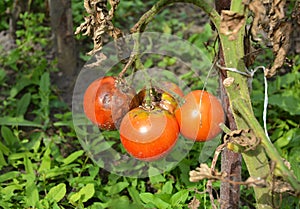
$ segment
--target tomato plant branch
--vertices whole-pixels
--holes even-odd
[[[300,184],[290,170],[285,165],[276,149],[266,136],[263,129],[256,119],[252,110],[251,102],[246,77],[238,73],[228,71],[227,74],[231,81],[228,83],[224,82],[230,101],[230,103],[238,128],[242,129],[250,127],[261,141],[261,146],[257,146],[255,150],[246,152],[242,154],[248,168],[250,175],[254,177],[259,177],[268,176],[270,173],[270,169],[267,157],[265,153],[266,152],[270,159],[275,162],[277,167],[281,172],[283,178],[289,182],[296,191],[300,191]],[[230,40],[229,36],[225,34],[220,34],[220,38],[223,50],[224,50],[224,56],[226,67],[232,67],[241,70],[245,69],[245,65],[242,61],[244,54],[243,40],[244,36],[244,27],[241,27],[238,32],[234,40]],[[271,197],[267,188],[254,188],[258,205],[258,208],[267,206],[272,209]],[[244,7],[241,0],[233,0],[231,6],[231,12],[235,12],[246,16]]]
[[[214,24],[215,25],[219,25],[220,20],[220,16],[219,15],[212,5],[206,0],[161,0],[155,4],[150,10],[145,13],[133,27],[131,30],[132,33],[140,32],[144,31],[144,30],[148,23],[152,21],[156,14],[161,11],[164,7],[168,6],[174,3],[190,3],[195,5],[199,7],[208,14],[211,20]]]
[[[248,102],[243,96],[249,92],[242,92],[240,86],[245,84],[241,75],[237,73],[234,74],[233,72],[228,72],[229,76],[225,81],[224,79],[224,85],[226,89],[230,102],[230,104],[235,120],[239,122],[236,123],[238,129],[245,129],[249,128],[248,123],[243,119],[247,116],[241,114],[234,105],[239,102],[243,102],[245,107],[251,111],[252,111],[251,107]],[[251,177],[258,178],[263,178],[270,175],[270,170],[267,157],[264,151],[261,146],[257,146],[255,150],[251,150],[242,154],[243,158],[245,162],[249,173]],[[268,188],[264,188],[254,187],[255,196],[257,203],[257,208],[263,208],[267,205],[270,206],[267,208],[272,208],[272,201]],[[256,132],[256,130],[253,131]]]
[[[139,69],[142,68],[143,68],[143,66],[140,60],[140,34],[137,34],[132,36],[134,43],[133,48],[130,55],[128,60],[126,64],[122,70],[119,74],[119,77],[122,78],[129,68],[130,67],[134,64],[135,64],[135,68]]]
[[[244,102],[238,101],[234,101],[233,105],[237,108],[238,112],[245,117],[245,120],[249,125],[251,129],[255,130],[256,136],[260,138],[262,146],[263,146],[267,154],[270,158],[276,165],[276,169],[278,169],[283,178],[290,183],[293,188],[299,193],[300,193],[300,184],[296,178],[293,174],[287,167],[284,163],[280,155],[276,149],[267,137],[264,131],[258,121],[245,105]]]
[[[219,33],[220,42],[223,50],[225,66],[238,69],[242,72],[245,68],[245,63],[243,62],[244,52],[244,43],[245,27],[246,21],[242,21],[243,15],[246,19],[247,14],[242,0],[231,0],[231,15],[235,15],[241,17],[240,21],[231,25],[236,25],[241,24],[234,37],[230,37],[230,27],[227,31],[221,30],[221,25],[226,26],[231,23],[226,22],[222,12],[220,25],[215,25]],[[227,71],[227,79],[224,80],[224,85],[226,89],[233,115],[238,129],[247,129],[249,126],[244,119],[233,107],[233,101],[238,100],[243,100],[246,107],[252,112],[251,100],[246,77],[238,73]],[[246,164],[250,176],[256,178],[269,176],[270,172],[267,156],[261,146],[257,146],[255,150],[251,150],[245,153],[241,153]],[[257,208],[272,208],[272,198],[268,188],[254,187],[255,196],[257,205]],[[232,85],[233,82],[236,85]]]

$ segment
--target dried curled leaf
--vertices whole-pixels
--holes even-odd
[[[271,35],[270,40],[272,41],[273,45],[273,51],[276,56],[272,66],[270,69],[266,69],[265,74],[267,77],[271,77],[275,75],[278,69],[281,68],[285,61],[286,56],[288,52],[290,45],[290,36],[292,28],[292,27],[291,23],[287,22],[282,22],[273,32]]]
[[[254,17],[251,28],[251,34],[253,40],[262,42],[273,47],[273,52],[275,56],[274,63],[270,68],[265,71],[265,75],[268,77],[271,77],[275,75],[277,70],[282,67],[285,61],[285,58],[289,48],[290,35],[291,31],[291,23],[287,22],[285,15],[284,9],[286,1],[284,0],[263,0],[265,1],[257,0],[253,0],[248,2],[245,0],[243,4],[248,5],[249,10],[253,13]]]
[[[244,183],[245,185],[253,187],[261,187],[259,188],[267,187],[267,183],[266,179],[258,177],[258,178],[253,177],[249,177]]]
[[[190,174],[190,179],[188,179],[192,182],[197,182],[204,179],[220,179],[225,176],[224,175],[224,174],[220,172],[212,171],[212,170],[207,164],[203,163],[201,163],[199,168],[198,166],[195,170],[190,171],[189,176]]]
[[[292,186],[291,187],[290,183],[282,179],[285,174],[281,172],[281,170],[276,167],[276,162],[272,161],[271,160],[270,165],[272,177],[272,182],[270,182],[270,185],[269,185],[272,191],[278,193],[285,193],[287,192],[291,194],[296,194],[296,192]],[[283,158],[282,159],[282,160],[293,176],[295,179],[296,177],[293,170],[292,171],[291,165],[289,161]]]
[[[113,26],[112,20],[115,11],[119,3],[119,0],[110,0],[109,3],[111,7],[108,11],[107,4],[107,0],[84,0],[84,6],[86,10],[89,15],[85,17],[85,21],[76,29],[75,34],[83,33],[83,35],[92,36],[93,38],[94,46],[93,50],[88,53],[90,55],[94,54],[98,51],[102,49],[104,35],[107,34],[115,39],[123,36],[122,31],[117,28]]]
[[[263,2],[260,0],[254,0],[248,4],[249,8],[251,11],[255,11],[255,15],[252,23],[251,32],[253,39],[257,41],[261,41],[261,38],[259,38],[257,33],[260,32],[262,35],[263,33],[265,38],[266,36],[264,33],[263,28],[259,25],[264,25],[268,22],[268,18],[266,16],[266,9],[264,6]]]
[[[200,205],[200,202],[196,197],[192,197],[194,198],[189,202],[188,207],[190,209],[198,209]]]
[[[252,130],[248,129],[244,130],[236,130],[229,133],[224,136],[224,140],[225,142],[229,142],[235,144],[244,148],[244,152],[246,152],[250,150],[254,150],[260,143],[260,139],[257,138],[254,134]]]
[[[243,26],[245,22],[246,19],[244,15],[231,11],[227,10],[222,10],[221,15],[220,33],[224,34],[229,36],[229,40],[235,40],[239,31]]]
[[[287,182],[280,179],[273,179],[272,186],[271,184],[272,190],[273,191],[277,193],[284,193],[288,192],[290,193],[294,193],[295,191],[291,185]]]

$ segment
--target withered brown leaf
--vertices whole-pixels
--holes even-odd
[[[196,197],[192,197],[194,198],[189,202],[188,207],[190,209],[198,209],[200,205],[200,202]]]
[[[267,77],[271,77],[275,75],[278,69],[282,67],[285,61],[286,55],[289,48],[290,37],[291,29],[291,24],[286,20],[285,13],[285,8],[286,0],[267,0],[263,1],[259,0],[251,0],[249,1],[245,0],[243,4],[248,5],[249,10],[253,13],[254,17],[251,27],[251,34],[253,40],[261,42],[265,45],[272,46],[275,57],[272,66],[265,70],[265,74]]]
[[[228,36],[229,36],[229,40],[235,40],[237,36],[237,34],[244,24],[246,19],[244,15],[243,14],[239,14],[235,12],[228,10],[222,10],[221,13],[220,34],[221,33]]]
[[[107,34],[115,39],[123,36],[121,30],[115,27],[111,21],[114,15],[114,13],[120,1],[118,0],[109,0],[110,7],[109,11],[108,9],[107,0],[84,0],[84,6],[88,14],[88,15],[85,19],[84,23],[83,23],[76,29],[75,34],[83,33],[83,35],[92,36],[93,40],[94,46],[93,50],[88,53],[88,55],[93,55],[98,51],[102,49],[104,35]]]
[[[286,56],[288,52],[290,45],[290,36],[292,28],[292,27],[291,23],[287,22],[282,22],[273,32],[271,39],[273,44],[273,51],[275,55],[276,56],[272,66],[270,69],[266,69],[265,74],[265,76],[270,77],[274,76],[279,68],[281,68],[285,61]]]

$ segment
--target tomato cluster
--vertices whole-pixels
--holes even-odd
[[[196,141],[206,141],[212,139],[218,135],[221,131],[219,124],[224,122],[225,118],[221,103],[216,97],[205,91],[197,90],[189,92],[185,97],[180,88],[175,84],[171,82],[163,82],[158,86],[142,89],[137,93],[122,80],[111,76],[107,76],[98,79],[91,83],[85,92],[84,96],[83,105],[84,111],[88,119],[95,124],[102,130],[112,130],[119,129],[121,142],[126,151],[135,158],[145,161],[151,161],[159,159],[163,157],[171,151],[177,141],[179,133],[189,139]],[[180,100],[183,105],[178,105]]]

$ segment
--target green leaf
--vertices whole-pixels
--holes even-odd
[[[300,115],[300,100],[299,96],[292,91],[288,91],[286,90],[283,94],[279,94],[271,95],[269,98],[269,104],[277,106],[281,108],[287,112],[292,115]]]
[[[23,177],[27,180],[25,186],[25,192],[26,196],[24,197],[26,204],[27,207],[35,207],[36,205],[39,201],[39,195],[37,186],[35,180],[35,174],[27,174]]]
[[[2,136],[8,145],[11,147],[18,145],[20,142],[18,138],[14,135],[10,128],[6,127],[7,126],[2,126],[1,128],[1,132]]]
[[[14,117],[7,116],[3,117],[0,117],[0,125],[15,126],[25,126],[36,127],[41,128],[42,126],[43,125],[30,121],[23,119],[25,118],[19,117]]]
[[[27,155],[25,155],[24,160],[24,164],[26,173],[29,174],[33,174],[34,176],[34,170],[33,165],[31,161]]]
[[[19,116],[23,116],[26,112],[30,103],[31,99],[31,94],[29,93],[27,93],[22,96],[22,97],[17,103],[16,115]]]
[[[163,209],[170,207],[170,204],[157,197],[151,193],[141,193],[140,196],[141,200],[146,203],[151,203],[157,206],[158,208]]]
[[[41,79],[39,85],[40,91],[45,94],[49,94],[47,93],[50,92],[50,74],[47,72],[45,72],[41,77]]]
[[[61,183],[51,188],[48,193],[45,197],[47,199],[51,202],[58,202],[63,199],[66,194],[66,185],[63,183]]]
[[[11,88],[10,93],[10,97],[13,98],[22,90],[26,87],[32,84],[34,84],[34,83],[30,78],[26,77],[23,77],[19,80],[18,80],[17,84]]]
[[[18,184],[19,185],[13,184],[15,185],[9,185],[1,189],[0,192],[1,195],[0,196],[2,196],[2,199],[8,200],[15,195],[15,190],[23,190],[23,186]]]
[[[8,156],[10,152],[10,149],[7,147],[0,141],[0,150],[4,155]]]
[[[173,186],[172,184],[174,183],[171,181],[169,181],[167,182],[163,185],[162,192],[166,194],[172,194]]]
[[[86,202],[87,201],[91,198],[92,198],[95,192],[94,188],[94,184],[90,183],[91,184],[88,184],[84,187],[80,189],[80,191],[70,196],[69,200],[74,206],[75,204],[78,200],[82,200],[82,202]]]
[[[274,144],[276,147],[281,148],[287,146],[294,137],[297,130],[298,129],[291,129],[285,133],[282,137],[278,138],[278,139]]]
[[[161,182],[162,181],[165,181],[162,179],[164,179],[161,175],[160,171],[156,168],[152,167],[150,167],[148,171],[148,173],[150,177],[155,176],[157,176],[153,178],[159,178]]]
[[[89,172],[89,176],[93,178],[94,179],[99,173],[99,167],[97,166],[91,165],[91,167],[89,167],[88,172]]]
[[[8,156],[9,160],[16,160],[28,157],[32,157],[33,155],[33,153],[27,152],[22,152],[18,153],[13,153]]]
[[[174,194],[171,198],[171,202],[172,206],[179,206],[179,203],[184,203],[187,199],[189,194],[188,190],[182,190]]]
[[[90,209],[102,209],[107,208],[107,203],[95,202],[94,202]]]
[[[108,207],[106,208],[113,209],[139,209],[143,208],[139,205],[139,206],[132,204],[130,204],[130,200],[129,200],[128,196],[122,195],[124,196],[121,196],[116,198],[110,199],[109,204],[108,202]]]
[[[31,182],[27,184],[26,185],[26,194],[25,199],[24,197],[27,207],[34,207],[37,203],[39,200],[39,196],[37,187],[35,183],[36,182]]]
[[[69,164],[73,162],[78,158],[84,154],[84,151],[82,150],[78,150],[80,151],[77,151],[73,153],[63,160],[63,162],[65,165]]]
[[[139,192],[136,188],[132,187],[128,187],[128,189],[127,189],[129,193],[129,194],[131,197],[133,201],[134,202],[138,204],[142,204],[142,203],[140,199]]]
[[[51,167],[51,160],[50,156],[51,150],[50,146],[48,146],[42,158],[42,161],[38,171],[41,172],[46,170],[46,171],[50,169]]]
[[[48,72],[45,72],[41,77],[41,79],[39,85],[39,95],[41,100],[40,103],[40,107],[41,115],[44,121],[46,127],[49,122],[49,96],[51,92],[50,87],[50,76]]]
[[[1,175],[0,176],[0,183],[3,182],[14,179],[15,178],[19,176],[20,174],[20,172],[18,171],[12,171],[5,173]]]
[[[153,184],[161,183],[166,181],[165,177],[162,177],[164,176],[160,174],[158,175],[148,177],[150,178],[150,182]],[[150,166],[149,170],[149,172],[151,168]]]
[[[112,195],[120,193],[120,192],[129,186],[129,183],[127,182],[119,182],[115,184],[114,185],[105,187],[105,190],[107,190],[109,195]]]
[[[154,201],[154,195],[152,193],[146,192],[147,193],[142,193],[139,195],[141,200],[145,203],[153,203]]]
[[[300,154],[299,156],[300,151],[300,147],[295,147],[290,150],[290,154],[288,159],[291,164],[292,169],[294,172],[294,173],[299,181],[300,181]]]
[[[8,165],[5,159],[2,151],[1,150],[0,148],[0,170],[1,170],[3,166],[7,166]]]

